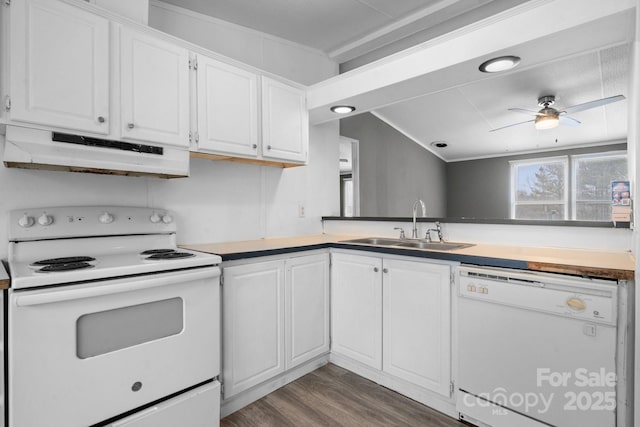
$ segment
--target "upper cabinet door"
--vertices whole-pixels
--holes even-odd
[[[301,162],[306,162],[308,158],[308,140],[309,136],[308,115],[306,108],[306,96],[304,91],[269,78],[262,76],[262,97],[263,157],[268,158]]]
[[[197,75],[198,135],[198,150],[252,157],[258,157],[258,118],[257,75],[233,66],[202,56],[198,56]]]
[[[152,36],[140,33],[121,26],[120,34],[121,100],[121,135],[123,139],[140,140],[189,147],[189,55],[188,50]]]
[[[10,119],[13,120],[103,134],[109,133],[109,20],[64,3],[50,0],[23,0],[12,2],[10,9],[11,16],[10,29],[10,72],[9,95],[11,100]]]

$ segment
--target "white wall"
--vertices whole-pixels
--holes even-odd
[[[0,225],[8,223],[8,210],[36,207],[85,205],[126,205],[164,208],[176,211],[179,243],[204,243],[317,233],[322,232],[321,216],[339,215],[339,128],[337,122],[310,128],[310,158],[308,166],[283,169],[272,167],[195,159],[191,159],[191,177],[171,180],[15,169],[0,168]],[[150,9],[150,25],[225,55],[301,83],[309,83],[330,77],[337,72],[337,65],[319,52],[260,33],[200,15],[182,15],[174,8],[168,11],[153,0]],[[7,258],[7,241],[6,226],[0,226],[0,258]],[[298,204],[305,206],[305,218],[298,218]],[[0,153],[4,151],[4,137],[0,135]]]
[[[89,205],[128,205],[166,208],[175,211],[178,229],[178,242],[183,243],[199,243],[241,240],[322,232],[321,216],[339,215],[338,125],[335,123],[312,127],[310,131],[310,162],[308,166],[284,169],[227,162],[191,159],[191,177],[171,180],[141,177],[125,177],[76,173],[13,169],[0,166],[0,224],[7,224],[9,210],[34,207]],[[6,226],[0,228],[0,258],[6,259],[7,240]],[[305,204],[305,218],[298,218],[298,203]],[[0,152],[4,150],[4,137],[0,136]]]
[[[313,84],[338,74],[338,64],[330,60],[325,53],[293,42],[178,7],[156,0],[151,0],[149,11],[149,26],[160,30],[226,56],[306,85]]]

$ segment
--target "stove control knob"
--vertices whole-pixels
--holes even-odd
[[[24,228],[28,228],[34,225],[35,221],[33,217],[29,216],[25,213],[18,221],[19,226]]]
[[[155,224],[156,223],[160,222],[162,219],[162,218],[158,213],[154,212],[149,218],[151,222]]]
[[[114,220],[114,216],[111,214],[107,212],[103,212],[98,218],[99,222],[103,224],[109,224],[113,222]]]
[[[54,221],[53,217],[44,213],[38,218],[38,223],[43,226],[46,226],[51,225]]]
[[[173,217],[171,215],[167,214],[166,214],[162,216],[162,222],[166,224],[171,224],[169,223],[173,222]]]

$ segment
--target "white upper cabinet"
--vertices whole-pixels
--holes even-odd
[[[256,160],[263,164],[298,165],[306,163],[308,159],[308,117],[305,91],[293,86],[202,55],[197,55],[196,88],[193,95],[197,101],[191,104],[197,106],[196,144],[191,150],[203,153]]]
[[[65,3],[48,0],[22,0],[12,2],[10,6],[10,22],[9,94],[11,104],[9,120],[46,125],[101,134],[109,134],[109,20]]]
[[[197,59],[197,92],[198,150],[250,157],[258,157],[258,75],[244,70],[212,59],[198,54]]]
[[[262,100],[263,158],[300,162],[306,162],[308,158],[309,135],[308,114],[306,108],[306,96],[304,91],[269,78],[262,76]]]
[[[189,53],[187,49],[164,41],[154,36],[141,33],[125,27],[120,27],[120,71],[121,101],[120,132],[122,139],[148,141],[187,147],[189,146]]]

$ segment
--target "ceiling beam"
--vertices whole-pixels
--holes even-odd
[[[546,42],[548,47],[544,49],[537,49],[534,58],[523,58],[520,66],[525,67],[539,64],[578,52],[630,41],[627,29],[629,17],[635,14],[636,0],[619,0],[608,2],[597,0],[533,0],[514,8],[388,57],[309,87],[307,93],[307,105],[310,112],[310,123],[316,124],[342,118],[329,111],[329,107],[338,104],[356,105],[357,110],[354,114],[370,111],[408,99],[468,83],[470,76],[478,80],[491,77],[477,71],[478,59],[484,59],[502,53],[514,54],[534,43]],[[611,25],[613,20],[627,23],[627,25]]]

